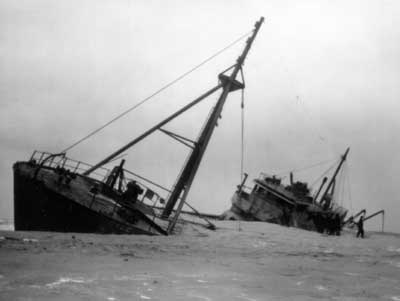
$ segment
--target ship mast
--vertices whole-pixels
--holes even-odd
[[[347,148],[344,154],[342,155],[341,160],[337,168],[336,168],[335,172],[330,181],[324,193],[321,198],[320,205],[322,205],[327,201],[325,200],[328,193],[334,183],[336,179],[336,177],[346,159],[348,153],[350,149],[351,148]],[[330,201],[328,205],[327,203],[327,207],[331,206],[330,205]]]
[[[93,166],[83,173],[83,175],[87,176],[102,166],[106,164],[131,147],[138,143],[145,138],[158,130],[162,131],[169,134],[172,137],[176,139],[179,135],[174,134],[169,132],[162,129],[162,127],[200,102],[217,91],[222,88],[228,91],[226,94],[233,90],[234,86],[240,84],[240,83],[234,80],[244,61],[245,56],[247,53],[264,18],[261,18],[259,22],[256,23],[255,29],[251,38],[247,42],[247,46],[241,57],[239,57],[237,64],[232,67],[236,67],[229,78],[223,74],[220,74],[221,82],[217,85],[201,95],[190,103],[154,126],[110,155],[99,162]],[[227,86],[227,81],[230,82],[228,90]],[[181,136],[177,140],[182,142]]]
[[[162,214],[164,218],[168,218],[173,210],[176,203],[180,198],[180,202],[173,220],[170,224],[169,231],[172,230],[185,201],[205,151],[219,119],[228,94],[233,91],[240,89],[244,89],[244,84],[235,79],[240,71],[243,79],[242,68],[243,64],[255,38],[265,18],[261,17],[255,24],[252,34],[248,39],[245,47],[242,53],[238,58],[235,64],[220,74],[219,75],[219,83],[214,87],[203,94],[184,107],[157,124],[95,165],[82,174],[88,175],[103,165],[109,162],[116,157],[151,134],[158,130],[187,145],[188,141],[192,143],[190,146],[192,150],[177,180],[173,190],[170,194],[165,208]],[[176,134],[162,129],[163,126],[221,88],[222,92],[206,123],[201,132],[197,141],[192,141]],[[233,70],[229,76],[224,73]]]
[[[95,165],[83,173],[83,175],[87,176],[91,173],[110,161],[145,138],[153,133],[158,130],[161,130],[164,125],[168,123],[172,120],[188,110],[200,102],[204,99],[211,95],[223,86],[219,83],[218,85],[209,90],[194,100],[190,103],[171,115],[148,130],[144,133],[128,143]]]
[[[223,90],[204,127],[199,136],[197,142],[195,142],[194,147],[185,164],[180,175],[177,180],[173,190],[170,195],[163,213],[163,217],[166,218],[170,215],[177,201],[180,200],[174,220],[170,225],[169,231],[171,231],[182,208],[187,196],[203,156],[214,130],[221,115],[224,104],[229,93],[236,90],[244,88],[244,84],[237,81],[236,78],[244,63],[246,57],[259,30],[264,20],[263,16],[255,25],[255,27],[251,37],[247,40],[246,45],[241,55],[239,56],[235,65],[227,70],[233,69],[230,77],[222,73],[219,76]]]

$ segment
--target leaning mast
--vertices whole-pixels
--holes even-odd
[[[219,119],[228,94],[233,91],[240,89],[244,89],[244,84],[235,79],[240,71],[243,79],[242,68],[243,64],[255,38],[265,18],[261,17],[256,23],[251,36],[247,39],[245,47],[242,53],[238,58],[235,64],[220,74],[219,75],[219,83],[214,87],[203,94],[184,107],[168,117],[145,132],[87,170],[83,175],[87,176],[125,151],[156,131],[158,130],[187,145],[188,141],[192,143],[190,146],[192,150],[179,176],[173,189],[170,194],[165,208],[162,214],[163,218],[168,218],[173,210],[178,200],[180,200],[174,219],[170,225],[169,231],[172,230],[185,201],[205,151]],[[163,129],[162,127],[201,101],[215,92],[222,88],[222,92],[205,125],[201,132],[197,141],[192,141],[183,137]],[[228,70],[233,70],[229,76],[225,74]]]
[[[347,148],[345,152],[341,157],[341,158],[340,162],[335,171],[325,191],[320,200],[320,205],[324,205],[325,206],[326,201],[326,197],[329,191],[334,184],[336,177],[340,170],[347,157],[350,148]],[[330,203],[327,205],[330,206]]]
[[[163,212],[163,217],[168,218],[178,200],[180,200],[174,220],[171,224],[169,231],[173,229],[174,225],[186,199],[194,178],[211,137],[219,119],[228,94],[233,91],[244,88],[244,84],[236,80],[238,73],[241,72],[243,64],[255,38],[265,18],[261,17],[259,21],[255,23],[255,27],[251,37],[247,40],[246,45],[242,53],[238,58],[236,64],[227,70],[233,69],[229,77],[222,72],[219,76],[223,90],[203,129],[194,145],[194,147],[180,175],[177,180],[173,190],[169,196],[166,206]]]

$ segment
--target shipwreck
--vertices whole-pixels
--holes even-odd
[[[313,195],[306,182],[294,181],[293,177],[293,173],[290,173],[290,183],[286,186],[281,178],[261,173],[259,177],[254,180],[254,185],[249,187],[246,183],[248,175],[244,174],[242,182],[234,193],[231,200],[231,208],[224,212],[219,218],[226,220],[255,221],[274,223],[286,226],[290,226],[322,233],[326,232],[329,234],[339,234],[345,228],[355,228],[357,219],[362,216],[365,222],[379,215],[382,215],[382,220],[381,231],[384,232],[384,210],[380,210],[367,216],[365,208],[352,216],[347,217],[349,210],[339,204],[335,199],[335,188],[338,175],[343,165],[347,158],[350,148],[347,148],[345,152],[341,157],[331,178],[323,177],[322,181],[318,189]]]
[[[231,220],[261,221],[296,227],[308,230],[323,232],[324,228],[326,224],[335,225],[337,229],[343,227],[348,210],[335,202],[333,197],[335,186],[336,178],[341,168],[347,157],[349,151],[349,147],[342,156],[328,184],[324,191],[324,187],[328,179],[324,177],[320,186],[315,195],[312,195],[307,183],[293,180],[293,173],[290,174],[290,181],[289,185],[284,185],[281,179],[275,176],[271,176],[261,173],[260,177],[254,180],[254,184],[251,188],[246,186],[247,174],[243,179],[242,183],[238,187],[232,198],[232,207],[222,215],[222,219]]]
[[[218,75],[218,84],[185,106],[108,156],[94,166],[68,157],[65,151],[55,154],[35,150],[29,160],[15,163],[13,167],[14,175],[14,214],[15,230],[132,234],[166,235],[173,232],[183,206],[186,201],[198,169],[229,94],[234,91],[244,89],[244,81],[237,79],[242,73],[243,64],[264,20],[262,17],[248,36],[244,49],[233,65]],[[189,154],[173,187],[169,189],[124,168],[124,159],[115,167],[109,169],[104,166],[119,158],[124,152],[156,131],[160,131],[190,148]],[[167,130],[163,127],[174,119],[217,91],[221,93],[199,134],[197,139],[190,139]],[[168,196],[163,196],[151,187],[156,187]]]

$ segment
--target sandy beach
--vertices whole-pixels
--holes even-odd
[[[354,233],[348,232],[339,237],[331,237],[312,232],[265,223],[217,222],[218,231],[212,231],[190,224],[185,225],[181,234],[167,237],[36,232],[0,231],[0,300],[314,300],[318,299],[337,300],[400,300],[400,240],[397,234],[367,233],[366,239],[355,239]]]

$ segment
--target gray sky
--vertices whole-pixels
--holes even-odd
[[[245,169],[253,179],[262,171],[272,174],[298,168],[339,156],[347,146],[351,147],[346,170],[349,184],[343,195],[343,205],[354,211],[364,208],[371,212],[386,209],[386,229],[399,232],[400,226],[397,185],[400,162],[400,140],[395,136],[400,130],[399,112],[400,40],[400,4],[396,1],[102,1],[8,1],[0,0],[0,217],[12,217],[12,164],[19,160],[27,160],[34,149],[58,152],[167,83],[251,29],[261,14],[267,18],[246,62]],[[232,64],[244,46],[243,41],[145,106],[130,114],[98,135],[70,151],[68,157],[94,163],[193,99],[216,83],[218,73]],[[240,179],[240,93],[232,93],[225,106],[222,119],[212,138],[189,197],[190,203],[203,212],[220,213],[230,207],[230,198]],[[185,148],[172,142],[168,137],[156,134],[129,152],[127,167],[168,186],[173,184],[187,154]],[[188,137],[195,137],[216,97],[212,97],[201,105],[167,127]],[[312,182],[329,166],[322,166],[312,172],[295,173],[295,177]],[[369,228],[380,228],[378,219],[368,224]]]

